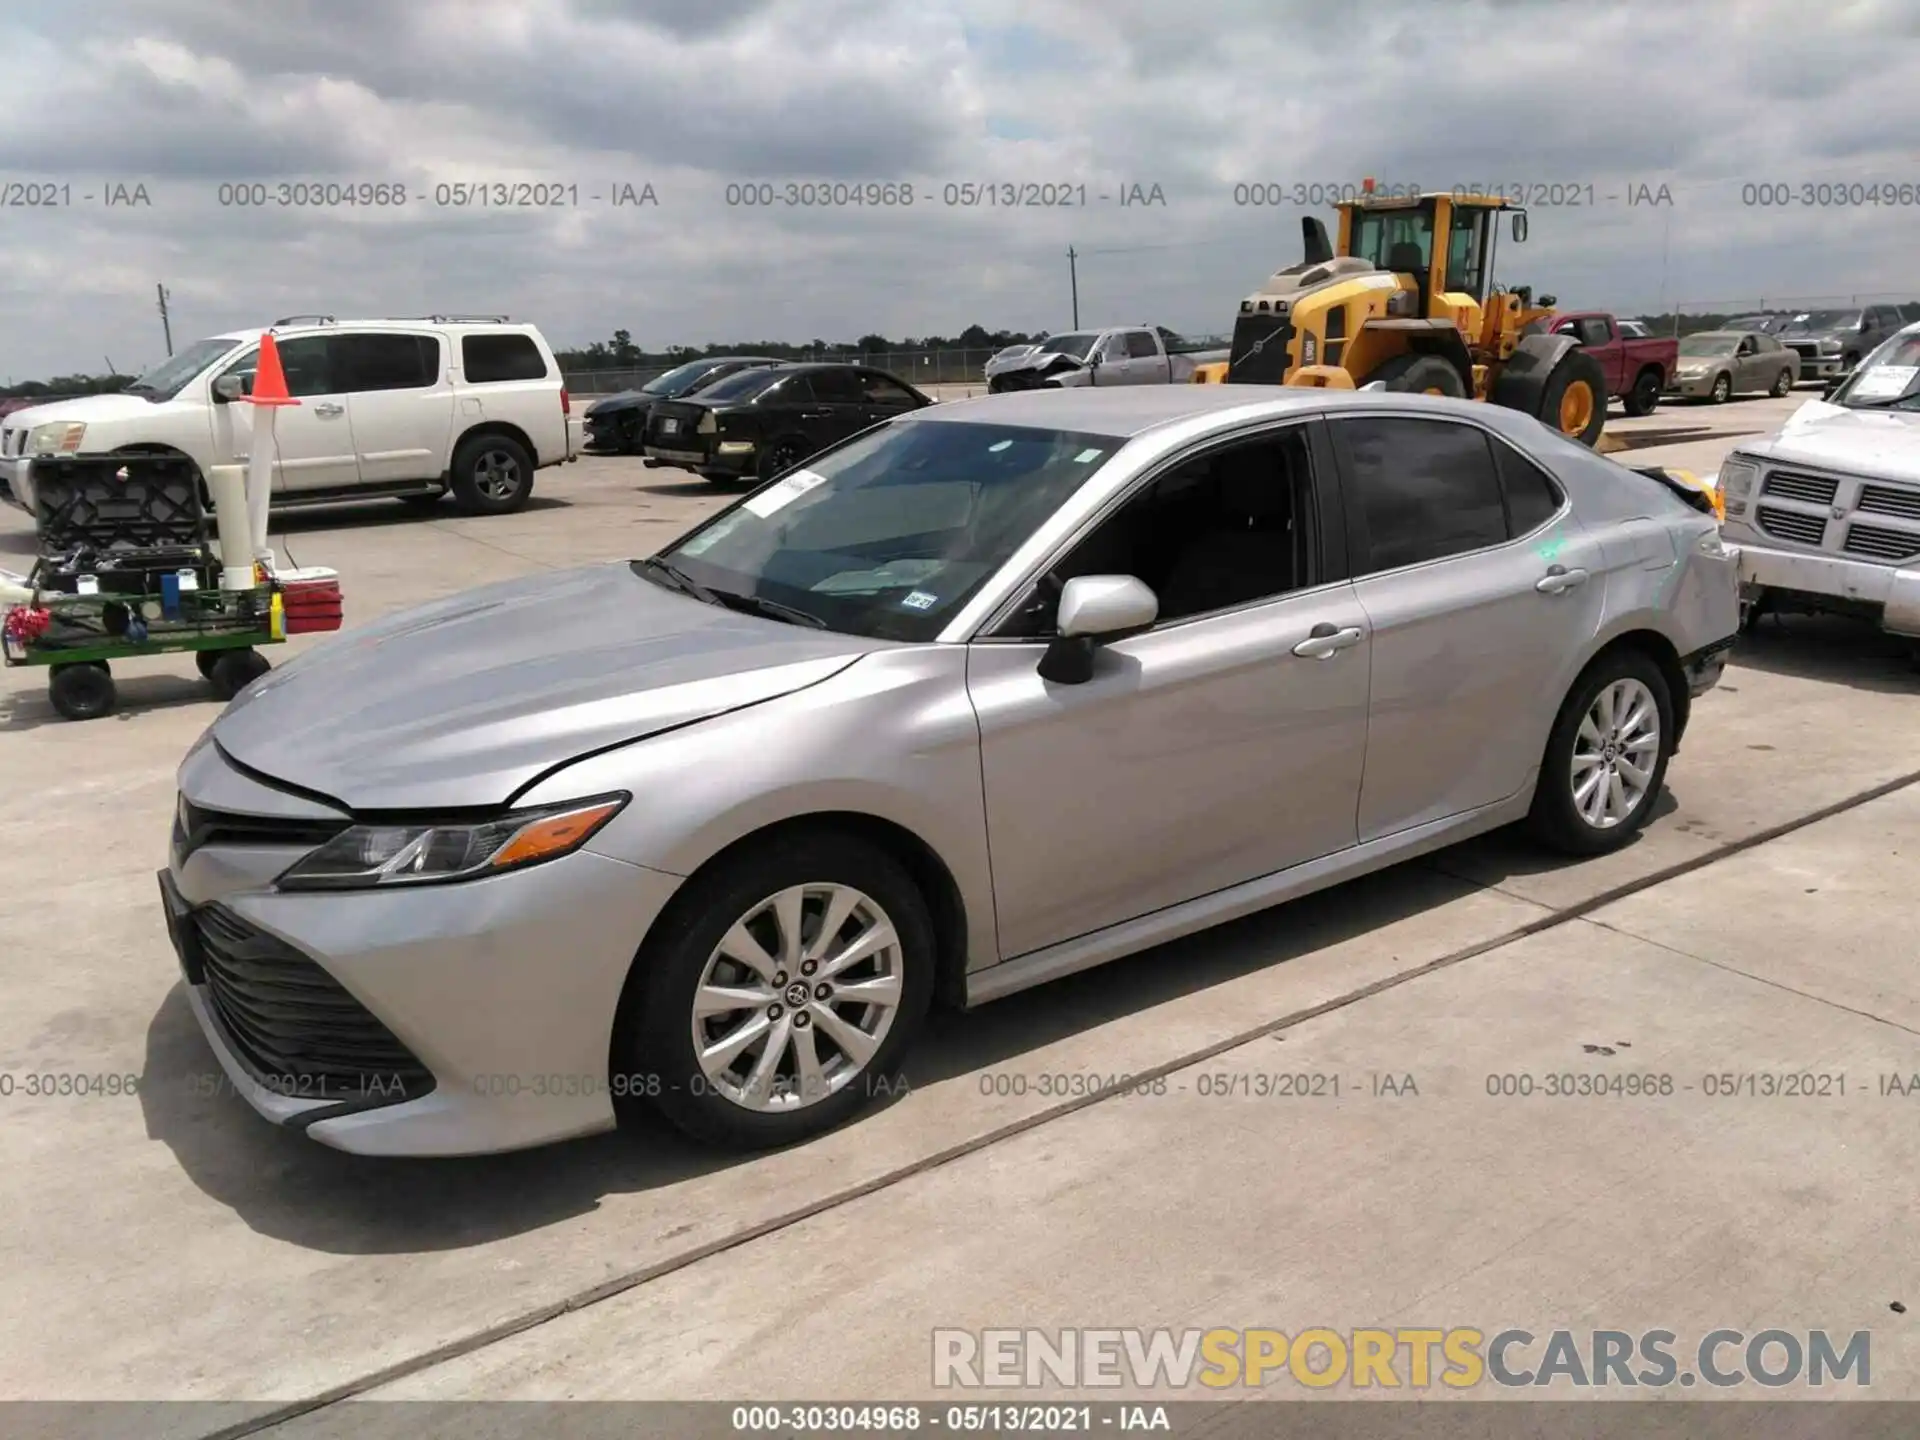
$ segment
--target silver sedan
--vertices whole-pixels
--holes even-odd
[[[1737,627],[1737,557],[1720,543],[1710,501],[1669,475],[1635,472],[1499,407],[1393,394],[1200,386],[1031,393],[943,405],[865,432],[757,489],[650,559],[518,580],[389,618],[314,649],[240,693],[186,758],[162,899],[195,1014],[232,1081],[267,1118],[355,1153],[450,1154],[505,1150],[598,1131],[641,1106],[714,1143],[782,1145],[848,1119],[896,1073],[934,999],[975,1006],[1515,821],[1576,856],[1615,850],[1649,822],[1695,695],[1716,682]]]

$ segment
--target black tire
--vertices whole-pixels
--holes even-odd
[[[399,497],[399,503],[409,514],[420,517],[429,517],[439,512],[447,493],[443,491],[428,495],[414,495]]]
[[[214,666],[225,652],[220,650],[200,650],[195,652],[194,657],[197,670],[203,679],[211,679]]]
[[[1409,354],[1396,357],[1379,366],[1363,383],[1382,383],[1388,391],[1435,394],[1458,399],[1466,399],[1466,388],[1457,370],[1439,356]]]
[[[88,720],[100,718],[112,712],[116,701],[116,691],[107,663],[102,661],[53,664],[49,677],[49,698],[56,711],[68,720]]]
[[[692,879],[649,934],[628,980],[616,1024],[612,1060],[616,1095],[645,1096],[668,1122],[697,1140],[732,1149],[766,1149],[792,1144],[845,1123],[880,1093],[885,1093],[926,1014],[935,987],[935,935],[925,900],[906,870],[883,850],[858,837],[830,829],[790,832],[742,850]],[[727,1095],[706,1076],[695,1053],[692,1003],[723,936],[780,892],[801,885],[839,885],[858,890],[883,911],[899,940],[892,952],[900,979],[900,1001],[876,1051],[843,1084],[814,1100],[783,1108],[755,1109]],[[780,981],[789,989],[811,983],[798,975]],[[815,1042],[830,1031],[813,1026]]]
[[[642,451],[644,442],[642,418],[638,412],[626,412],[616,426],[616,449],[622,454],[637,454]]]
[[[1640,372],[1623,401],[1624,410],[1628,416],[1639,417],[1653,413],[1658,403],[1661,392],[1661,376],[1658,370],[1650,368]]]
[[[466,437],[457,448],[451,467],[450,488],[460,512],[466,515],[499,515],[523,510],[531,496],[534,476],[533,460],[523,445],[513,438],[495,432]]]
[[[1715,405],[1727,403],[1732,395],[1732,383],[1730,374],[1723,372],[1715,377],[1708,398]]]
[[[1574,349],[1565,354],[1555,366],[1542,389],[1537,417],[1550,427],[1589,447],[1597,445],[1605,423],[1607,407],[1607,388],[1603,369],[1590,353],[1582,349]],[[1578,387],[1586,387],[1585,420],[1575,429],[1567,428],[1568,401]]]
[[[1742,594],[1739,603],[1739,632],[1743,634],[1752,634],[1757,628],[1760,620],[1767,613],[1768,599],[1765,591],[1757,591],[1750,594]]]
[[[270,663],[256,651],[249,648],[221,651],[210,667],[207,677],[217,698],[223,701],[229,701],[250,683],[270,671]]]
[[[764,481],[773,479],[801,464],[816,448],[798,436],[785,436],[776,440],[767,450],[758,468],[758,478]]]
[[[1620,648],[1598,657],[1574,683],[1550,732],[1528,821],[1530,832],[1545,847],[1574,856],[1595,856],[1621,849],[1646,825],[1663,791],[1664,779],[1673,744],[1674,712],[1670,689],[1658,665],[1639,649]],[[1623,818],[1603,828],[1585,818],[1576,803],[1573,771],[1575,746],[1583,723],[1603,691],[1622,682],[1635,682],[1652,697],[1657,719],[1657,751],[1646,790]]]
[[[1790,394],[1796,381],[1796,371],[1792,369],[1782,369],[1770,393],[1776,398],[1784,398]]]

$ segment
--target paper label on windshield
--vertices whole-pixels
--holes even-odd
[[[810,470],[799,470],[791,473],[764,491],[747,500],[742,508],[758,517],[766,518],[826,481],[826,477]]]
[[[929,610],[937,601],[937,595],[931,592],[921,591],[914,591],[905,597],[901,602],[903,606],[917,610]]]
[[[1905,365],[1880,365],[1864,372],[1859,376],[1851,393],[1852,398],[1897,396],[1905,391],[1912,383],[1920,367]]]

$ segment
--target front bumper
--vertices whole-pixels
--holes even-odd
[[[1705,398],[1711,394],[1715,378],[1712,374],[1696,377],[1685,377],[1675,376],[1670,383],[1666,393],[1684,398]]]
[[[1773,590],[1813,598],[1829,598],[1855,610],[1864,607],[1878,610],[1883,629],[1902,636],[1920,637],[1920,568],[1904,568],[1845,557],[1787,551],[1740,540],[1740,577],[1745,594]]]
[[[360,1154],[431,1156],[497,1153],[601,1131],[614,1125],[614,1087],[608,1075],[615,1011],[640,941],[681,880],[584,850],[521,872],[471,882],[379,892],[281,893],[260,882],[261,857],[212,841],[161,873],[162,901],[196,1018],[229,1082],[263,1117],[335,1148]],[[357,1087],[338,1078],[342,1060],[365,1055],[377,1060],[376,1083]],[[195,951],[201,925],[217,925],[227,946],[223,970]],[[313,1077],[330,1067],[335,1076],[325,1084]]]
[[[1681,664],[1687,678],[1689,694],[1693,698],[1698,698],[1717,685],[1734,650],[1737,637],[1729,636],[1683,658]]]
[[[0,497],[31,514],[35,509],[30,477],[31,459],[25,456],[0,458]]]
[[[1799,379],[1804,380],[1830,378],[1844,374],[1847,368],[1844,358],[1838,355],[1824,356],[1801,354],[1799,358]]]

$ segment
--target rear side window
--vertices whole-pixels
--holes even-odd
[[[396,334],[354,334],[332,338],[339,389],[350,392],[424,388],[434,386],[440,373],[440,345],[436,336]]]
[[[1494,440],[1493,447],[1508,509],[1510,535],[1514,538],[1526,535],[1546,524],[1563,504],[1559,487],[1539,466],[1506,444]]]
[[[1365,546],[1353,569],[1356,577],[1506,543],[1508,536],[1506,510],[1490,441],[1478,427],[1454,422],[1396,417],[1338,419],[1330,428],[1342,454],[1344,471],[1354,492],[1347,501]]]
[[[549,378],[547,364],[538,347],[530,336],[518,333],[466,335],[462,339],[462,366],[467,383],[533,380]]]

